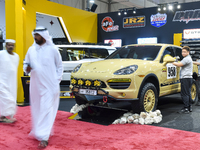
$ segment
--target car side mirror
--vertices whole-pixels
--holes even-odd
[[[165,55],[163,59],[164,65],[168,63],[171,63],[176,61],[176,59],[169,55],[166,55],[166,57]]]

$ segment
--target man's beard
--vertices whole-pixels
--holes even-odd
[[[43,44],[43,40],[39,40],[41,41],[35,39],[35,41],[38,45],[42,45]]]

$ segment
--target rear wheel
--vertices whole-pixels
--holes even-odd
[[[139,96],[139,101],[132,103],[132,108],[134,112],[142,112],[142,111],[146,112],[155,111],[157,106],[158,99],[158,95],[156,87],[151,83],[146,83],[143,88]]]
[[[191,92],[190,90],[191,94],[190,92],[191,96],[191,101],[192,99],[191,103],[195,105],[197,104],[198,100],[198,95],[197,88],[197,84],[195,80],[194,79],[191,87]]]

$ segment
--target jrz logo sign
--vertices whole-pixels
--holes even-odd
[[[123,18],[123,28],[131,28],[144,27],[145,25],[145,16],[137,16],[133,17],[127,17]]]
[[[162,14],[158,13],[154,15],[151,15],[150,19],[151,21],[151,25],[156,27],[160,27],[166,24],[167,20],[167,15],[166,14]]]
[[[177,21],[182,22],[180,21],[186,22],[186,24],[190,22],[191,21],[199,21],[200,19],[200,9],[197,9],[193,10],[189,10],[181,11],[177,11],[174,16],[173,21]]]
[[[112,18],[107,16],[108,17],[103,18],[102,23],[101,21],[101,26],[104,31],[109,32],[115,31],[119,30],[119,26],[117,25],[114,26],[114,22]]]
[[[177,73],[176,69],[176,66],[175,66],[172,64],[167,64],[167,79],[176,78],[176,73],[177,75],[176,71]]]

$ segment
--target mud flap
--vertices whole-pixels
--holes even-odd
[[[122,116],[125,113],[129,111],[124,109],[113,108],[101,106],[89,106],[87,107],[78,113],[78,116],[77,116],[73,119],[77,120],[89,122],[104,125],[108,125],[112,124],[115,120]]]

